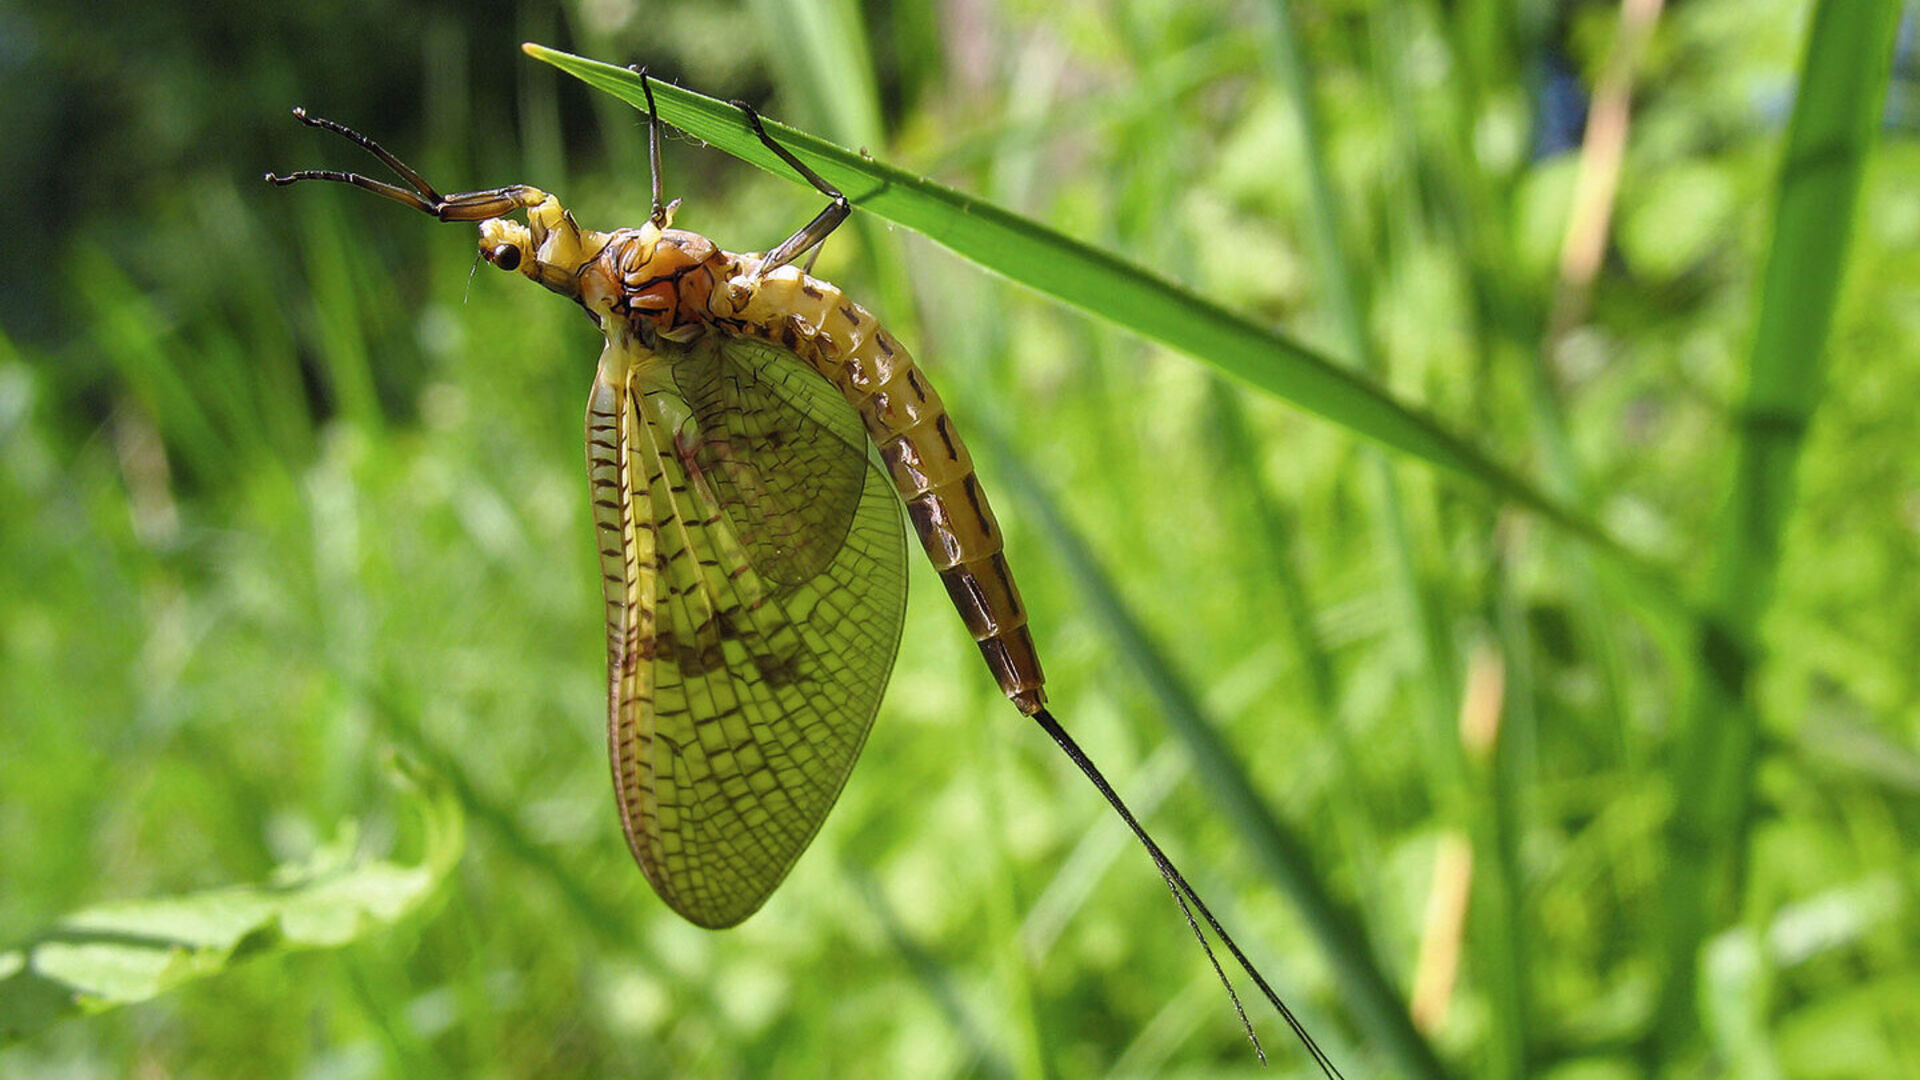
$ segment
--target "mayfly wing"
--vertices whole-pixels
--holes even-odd
[[[898,649],[905,601],[905,533],[890,481],[867,457],[853,408],[793,354],[766,344],[708,332],[687,345],[660,339],[651,352],[634,340],[604,353],[588,412],[589,461],[608,606],[610,690],[609,738],[616,793],[631,850],[658,892],[677,912],[705,927],[731,926],[757,910],[786,874],[824,820],[864,744]],[[778,480],[751,456],[765,447],[784,452]]]
[[[868,471],[866,430],[840,391],[792,354],[754,340],[707,335],[715,361],[675,365],[675,380],[698,426],[698,437],[689,441],[692,463],[697,466],[760,573],[780,585],[799,584],[817,577],[844,545],[863,494]]]

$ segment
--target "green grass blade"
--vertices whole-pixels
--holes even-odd
[[[1817,11],[1805,75],[1790,129],[1745,398],[1738,424],[1734,485],[1721,535],[1715,603],[1718,613],[1738,627],[1752,627],[1767,604],[1784,523],[1793,501],[1794,473],[1803,439],[1823,392],[1825,347],[1850,244],[1853,213],[1866,160],[1875,141],[1886,93],[1899,7],[1893,0],[1825,0]]]
[[[1672,592],[1653,569],[1628,552],[1585,515],[1553,499],[1420,410],[1396,400],[1373,383],[1292,340],[1113,255],[1074,240],[1037,223],[910,173],[866,158],[799,131],[769,121],[768,127],[787,148],[847,194],[861,209],[926,235],[953,251],[1020,284],[1206,362],[1247,383],[1319,415],[1360,436],[1477,481],[1500,496],[1530,508],[1620,558],[1648,582],[1650,595]],[[791,170],[760,144],[734,106],[656,81],[653,90],[663,120],[742,160],[791,179]],[[639,76],[629,70],[528,43],[525,52],[639,108],[645,108]]]
[[[1729,894],[1731,869],[1746,846],[1749,792],[1757,762],[1758,720],[1752,695],[1759,622],[1771,599],[1785,526],[1794,502],[1796,466],[1823,389],[1826,343],[1851,241],[1853,210],[1884,107],[1899,11],[1893,0],[1823,0],[1814,12],[1801,81],[1789,128],[1745,396],[1735,420],[1734,476],[1718,539],[1709,626],[1698,642],[1699,668],[1675,757],[1676,813],[1670,828],[1672,869],[1668,875],[1663,1034],[1669,1044],[1690,1036],[1698,1023],[1693,992],[1701,943]]]
[[[58,1020],[145,1001],[193,980],[214,976],[257,956],[307,949],[341,947],[366,934],[401,921],[428,901],[458,861],[464,846],[464,819],[450,791],[435,781],[413,801],[421,813],[424,850],[419,862],[409,865],[382,860],[352,862],[352,842],[337,843],[304,867],[288,867],[275,881],[171,897],[111,902],[72,914],[33,941],[0,954],[0,1046],[32,1036]]]

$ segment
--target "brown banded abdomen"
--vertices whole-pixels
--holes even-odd
[[[969,455],[939,397],[903,347],[863,308],[847,300],[838,288],[787,266],[771,272],[739,304],[726,296],[728,281],[752,262],[727,254],[728,266],[709,306],[728,328],[744,324],[747,333],[792,350],[830,380],[858,410],[904,502],[922,544],[1000,686],[1023,713],[1032,714],[1044,706],[1044,677],[1019,595],[1003,553],[1003,539]]]

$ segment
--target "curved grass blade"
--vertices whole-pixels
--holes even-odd
[[[893,167],[867,159],[808,134],[768,121],[777,139],[865,210],[928,236],[958,254],[1023,285],[1210,364],[1240,380],[1323,417],[1360,436],[1479,482],[1497,495],[1531,509],[1614,556],[1657,604],[1671,608],[1677,593],[1658,570],[1623,547],[1590,518],[1551,497],[1420,410],[1400,402],[1367,380],[1304,346],[1124,260],[986,202]],[[654,96],[662,119],[728,153],[780,176],[792,172],[761,144],[733,105],[655,81]],[[643,110],[645,99],[637,73],[528,42],[525,52]]]

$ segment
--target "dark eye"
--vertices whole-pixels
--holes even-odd
[[[488,261],[503,271],[513,271],[519,266],[521,259],[521,254],[518,247],[510,244],[502,244],[487,252]]]

